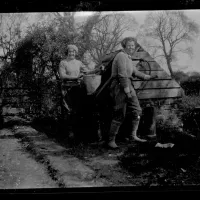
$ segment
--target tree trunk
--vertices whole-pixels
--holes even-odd
[[[174,78],[174,74],[172,68],[171,63],[168,59],[167,61],[167,65],[170,72],[172,78]]]

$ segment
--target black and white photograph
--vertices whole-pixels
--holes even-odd
[[[49,192],[61,189],[72,191],[74,189],[107,191],[111,188],[118,190],[141,190],[148,191],[166,188],[173,190],[179,190],[200,188],[200,37],[200,9],[167,9],[97,10],[98,5],[82,2],[88,9],[81,9],[81,5],[73,9],[59,9],[47,11],[34,11],[17,10],[0,13],[0,192],[13,191],[43,190]]]

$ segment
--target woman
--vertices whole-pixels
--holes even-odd
[[[67,54],[66,58],[61,61],[59,65],[59,70],[58,70],[60,77],[62,81],[62,86],[63,102],[64,106],[67,110],[69,115],[69,136],[72,137],[74,136],[72,129],[77,123],[77,116],[81,115],[82,105],[82,101],[86,92],[84,91],[84,87],[82,87],[82,82],[81,78],[84,71],[84,67],[83,63],[75,58],[78,53],[78,48],[74,45],[68,45],[67,48]]]
[[[95,68],[96,63],[92,61],[92,59],[91,54],[87,51],[83,54],[83,58],[84,70],[86,73],[89,72],[93,71]]]
[[[141,111],[142,111],[131,80],[133,75],[134,76],[144,80],[148,80],[152,78],[151,76],[143,73],[139,72],[133,64],[131,57],[134,53],[136,48],[137,43],[135,38],[130,37],[126,37],[121,43],[123,50],[117,54],[113,61],[112,66],[112,79],[111,83],[110,88],[111,97],[113,102],[113,116],[109,132],[109,137],[108,146],[114,149],[119,147],[115,144],[115,139],[120,127],[124,121],[126,114],[131,120],[131,134],[129,139],[134,141],[145,142],[147,141],[143,139],[140,139],[137,135],[137,131],[140,120]]]
[[[68,45],[67,48],[67,57],[60,62],[59,67],[59,74],[61,79],[64,80],[78,80],[81,76],[81,72],[84,66],[82,62],[78,60],[75,59],[76,54],[78,54],[78,48],[74,45]]]

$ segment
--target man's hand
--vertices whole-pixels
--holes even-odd
[[[158,78],[158,75],[150,75],[150,79],[154,79]]]
[[[158,78],[158,76],[156,75],[145,75],[145,80],[150,80]]]

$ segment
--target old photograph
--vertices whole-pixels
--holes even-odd
[[[122,187],[128,186],[149,189],[159,187],[187,187],[200,185],[200,57],[200,10],[184,10],[102,11],[33,12],[0,13],[0,135],[0,189],[44,189]]]

